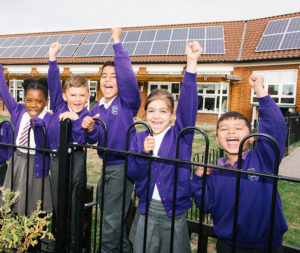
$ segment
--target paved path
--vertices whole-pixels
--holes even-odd
[[[300,178],[300,147],[299,147],[286,157],[283,159],[280,165],[279,170],[279,175],[287,176],[292,177]]]

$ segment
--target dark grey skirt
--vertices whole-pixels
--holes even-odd
[[[161,202],[157,200],[151,199],[148,215],[147,235],[146,250],[147,253],[166,253],[170,252],[170,247],[171,225],[172,219],[168,217]],[[190,253],[191,251],[189,237],[185,215],[185,212],[175,217],[175,225],[174,236],[173,253]],[[144,234],[144,227],[145,215],[141,214],[139,210],[137,209],[135,217],[130,234],[129,238],[132,243],[133,247],[133,252],[138,253],[143,252]]]
[[[42,184],[43,178],[39,178],[35,177],[35,155],[29,155],[29,168],[27,171],[27,157],[27,153],[23,153],[17,150],[14,154],[14,163],[13,186],[13,191],[19,191],[20,195],[13,207],[13,211],[20,215],[25,215],[26,205],[26,187],[27,189],[27,215],[29,215],[37,209],[37,200],[43,200],[43,209],[47,212],[52,211],[51,186],[49,176],[44,177],[44,193],[42,197]],[[3,186],[6,188],[11,188],[11,182],[12,164],[10,159],[8,168]],[[28,172],[28,189],[26,185],[27,172]]]

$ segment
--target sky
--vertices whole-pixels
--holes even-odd
[[[300,8],[299,0],[194,0],[97,0],[0,0],[0,35],[7,34],[17,34],[41,32],[107,28],[116,27],[128,27],[158,25],[196,23],[220,21],[225,21],[244,20],[267,17],[283,14],[299,12]]]

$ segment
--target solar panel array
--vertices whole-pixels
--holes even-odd
[[[256,52],[273,51],[281,50],[296,49],[300,49],[300,16],[295,18],[284,19],[269,21],[269,22],[259,43],[256,49]]]
[[[204,54],[225,54],[224,37],[224,30],[223,26],[209,26],[207,27],[200,27],[180,28],[168,29],[140,30],[124,31],[121,38],[124,48],[128,51],[130,56],[161,55],[184,55],[187,43],[196,40],[201,44]],[[30,36],[14,37],[0,38],[0,58],[47,58],[49,47],[53,42],[57,41],[62,44],[62,48],[57,57],[89,57],[114,56],[113,47],[113,42],[111,36],[111,32],[98,32],[96,33],[84,33]]]
[[[53,35],[31,36],[0,38],[0,58],[44,58],[48,57],[48,53],[49,47],[52,43],[58,41],[63,46],[57,57],[72,57],[75,51],[78,47],[86,34],[81,33],[79,34],[71,34]]]
[[[209,27],[200,27],[168,29],[142,30],[124,31],[122,35],[122,41],[124,48],[128,51],[130,56],[159,55],[184,55],[187,43],[195,40],[200,43],[204,50],[204,54],[225,54],[224,39],[224,30],[223,26],[211,26]],[[97,33],[92,33],[88,34],[74,55],[76,57],[81,57],[112,56],[113,52],[111,36],[111,32],[101,32]]]

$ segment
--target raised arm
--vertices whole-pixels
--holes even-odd
[[[16,107],[19,105],[15,100],[10,93],[6,82],[5,79],[1,63],[0,65],[0,96],[7,108],[10,113],[11,114],[12,114]]]
[[[186,48],[187,58],[187,67],[185,72],[183,81],[180,93],[178,104],[176,112],[176,119],[175,126],[177,129],[179,131],[188,126],[194,126],[195,124],[198,107],[197,83],[196,80],[196,72],[197,60],[201,53],[202,53],[202,49],[198,42],[194,42],[188,44]]]
[[[282,158],[284,153],[285,146],[285,142],[287,135],[287,127],[285,121],[281,112],[279,108],[273,100],[267,93],[264,89],[263,86],[264,81],[262,76],[252,75],[249,80],[249,84],[254,90],[258,98],[259,105],[260,105],[258,109],[259,113],[259,133],[264,133],[272,136],[278,142],[280,149],[280,158]],[[261,155],[264,161],[269,165],[268,170],[273,170],[275,156],[275,152],[274,145],[264,137],[259,138],[256,146],[255,151],[257,155]]]
[[[52,43],[49,49],[49,60],[48,81],[48,85],[50,96],[50,103],[53,110],[55,113],[59,109],[61,105],[65,103],[65,102],[62,97],[62,87],[60,79],[60,73],[56,58],[57,54],[60,50],[61,49],[61,45],[57,42],[53,43]]]
[[[126,106],[132,113],[134,118],[137,113],[140,107],[141,103],[141,97],[138,88],[137,80],[131,64],[131,62],[127,51],[125,51],[121,43],[120,44],[122,32],[121,28],[112,28],[112,36],[114,43],[113,48],[115,53],[114,60],[116,76],[119,93],[119,96],[124,106]]]

